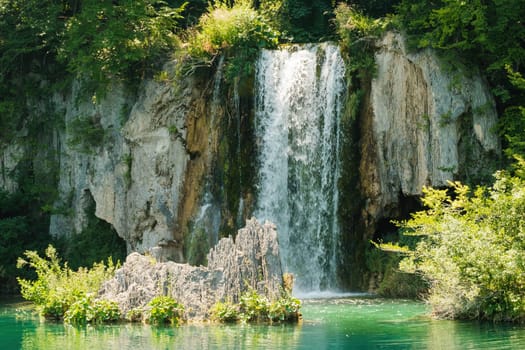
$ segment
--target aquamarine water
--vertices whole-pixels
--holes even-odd
[[[46,322],[41,322],[19,303],[5,302],[0,305],[0,349],[112,349],[302,349],[453,349],[525,349],[525,328],[517,325],[432,320],[425,316],[428,310],[424,304],[418,302],[364,298],[354,298],[311,300],[305,301],[303,308],[304,319],[300,325],[186,325],[176,328],[162,328],[127,324],[79,328]]]

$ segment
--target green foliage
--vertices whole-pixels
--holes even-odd
[[[178,21],[183,29],[187,29],[195,25],[206,10],[209,4],[209,0],[193,0],[189,1],[185,0],[167,0],[166,3],[172,8],[183,8],[184,10],[180,13],[181,17]]]
[[[63,69],[56,64],[54,59],[64,26],[63,18],[71,11],[67,8],[68,1],[45,0],[41,1],[31,0],[5,0],[0,2],[0,93],[2,100],[0,104],[0,143],[8,142],[18,135],[23,126],[29,129],[33,125],[42,126],[41,121],[47,119],[46,112],[42,111],[40,107],[53,104],[49,102],[39,104],[39,108],[30,108],[29,103],[36,106],[35,97],[45,93],[46,98],[54,89],[42,80],[55,81],[63,76]],[[34,114],[40,114],[38,119]]]
[[[368,271],[372,273],[378,283],[376,293],[382,297],[397,298],[423,298],[427,293],[429,285],[419,275],[405,272],[399,270],[398,266],[402,256],[409,253],[415,247],[420,238],[412,236],[407,236],[402,234],[403,230],[399,230],[398,234],[392,234],[387,235],[382,239],[380,244],[371,241],[373,248],[366,251],[366,260]],[[398,244],[390,241],[398,239]]]
[[[480,187],[474,190],[457,182],[450,183],[451,190],[425,188],[423,202],[427,209],[413,214],[410,220],[398,224],[407,230],[404,234],[420,236],[421,240],[411,252],[403,258],[400,264],[401,270],[412,273],[419,273],[430,282],[429,302],[436,316],[447,318],[478,319],[500,321],[525,321],[525,224],[525,181],[523,177],[510,175],[504,172],[498,172],[493,187]],[[520,161],[516,173],[521,176],[525,167],[525,161]]]
[[[499,130],[500,134],[504,139],[506,147],[505,152],[507,156],[511,159],[516,156],[521,157],[525,157],[525,105],[520,101],[520,105],[508,107],[499,121]],[[513,86],[519,90],[521,94],[525,94],[525,78],[518,72],[513,71],[511,67],[507,65],[506,68],[510,82]]]
[[[215,321],[226,323],[239,321],[240,317],[240,313],[238,305],[236,305],[230,302],[218,302],[214,304],[210,310],[210,318]]]
[[[79,298],[69,306],[69,307],[63,314],[65,324],[66,323],[78,325],[85,325],[88,321],[88,319],[93,312],[92,307],[92,298],[87,296]]]
[[[144,314],[143,310],[139,308],[129,310],[125,316],[126,317],[124,318],[130,322],[141,322],[143,318]]]
[[[0,2],[0,72],[0,83],[4,83],[11,78],[16,78],[17,74],[23,73],[38,68],[45,69],[46,59],[53,55],[56,51],[64,25],[62,18],[68,13],[67,1],[44,0],[40,1],[34,0],[5,0]]]
[[[395,6],[399,4],[400,0],[353,0],[351,1],[346,1],[346,2],[354,5],[361,9],[366,15],[377,18],[393,13]]]
[[[282,298],[270,302],[266,297],[259,295],[255,289],[250,289],[242,294],[238,305],[228,302],[217,302],[210,310],[211,319],[220,322],[235,322],[239,320],[243,322],[293,322],[299,320],[300,315],[301,302],[297,299],[291,296],[287,291]]]
[[[47,232],[49,223],[49,216],[38,209],[38,205],[42,205],[42,200],[47,197],[39,191],[22,193],[21,190],[11,194],[0,190],[0,293],[14,293],[17,289],[17,283],[16,278],[18,271],[16,267],[17,258],[22,255],[24,251],[28,249],[37,250],[43,250],[46,246],[50,239]],[[23,277],[28,278],[32,276],[31,272],[26,272]],[[29,189],[28,185],[23,187]]]
[[[389,21],[385,19],[374,19],[367,16],[357,9],[344,3],[340,3],[334,11],[335,17],[336,30],[340,40],[341,49],[348,57],[347,62],[349,62],[348,70],[351,76],[357,74],[361,77],[365,77],[369,76],[375,72],[375,61],[374,57],[375,49],[375,42],[389,25]]]
[[[446,0],[402,0],[398,8],[399,18],[402,25],[412,37],[412,42],[419,47],[431,47],[439,50],[445,54],[451,54],[457,60],[464,60],[470,64],[475,63],[486,69],[493,87],[499,93],[503,100],[510,98],[508,81],[506,82],[504,67],[508,65],[515,69],[523,69],[525,62],[525,48],[523,44],[525,37],[525,28],[520,23],[525,14],[525,8],[521,0],[466,1]]]
[[[68,132],[69,138],[67,142],[69,146],[78,151],[83,153],[90,154],[94,153],[98,147],[102,146],[104,139],[104,130],[102,127],[98,118],[87,116],[79,116],[71,121],[68,126]]]
[[[268,315],[270,304],[269,300],[265,297],[258,294],[256,290],[252,289],[243,294],[240,298],[240,303],[239,303],[241,315],[241,319],[245,322],[251,322],[264,321],[268,320]]]
[[[261,48],[275,48],[278,42],[279,33],[270,25],[268,20],[250,6],[249,1],[239,1],[230,7],[224,2],[216,1],[214,5],[209,7],[208,13],[201,17],[197,29],[190,38],[187,50],[189,54],[198,63],[190,62],[190,66],[194,67],[203,64],[210,64],[220,54],[225,54],[228,58],[226,69],[226,76],[231,79],[235,77],[245,77],[251,75],[254,69],[253,64],[258,53]]]
[[[330,34],[329,26],[333,7],[335,1],[329,0],[312,0],[308,1],[300,0],[281,0],[282,4],[279,12],[280,16],[278,17],[281,27],[289,41],[296,42],[309,42],[322,40],[327,38]]]
[[[269,319],[273,322],[286,322],[297,321],[300,317],[300,312],[301,304],[300,300],[291,296],[287,292],[285,296],[279,299],[272,302],[271,303],[268,308],[268,315]]]
[[[83,296],[85,297],[78,298],[67,310],[64,314],[64,322],[76,325],[84,325],[87,323],[93,323],[98,324],[115,322],[120,320],[120,313],[118,305],[116,302],[105,300],[93,300],[93,298],[89,296]]]
[[[140,77],[157,66],[163,56],[176,46],[177,40],[175,33],[184,5],[178,8],[170,8],[164,1],[154,0],[125,0],[116,2],[109,0],[82,0],[82,11],[68,19],[64,36],[60,46],[58,58],[67,65],[69,71],[84,78],[86,83],[96,83],[96,92],[101,95],[113,79],[124,80],[134,76]]]
[[[157,296],[150,301],[147,306],[149,310],[146,319],[149,323],[160,325],[168,323],[172,325],[179,325],[182,320],[184,308],[181,304],[177,303],[172,297],[166,296]]]
[[[388,270],[387,270],[377,290],[377,294],[380,296],[390,298],[411,298],[422,299],[427,295],[428,289],[428,284],[418,275],[403,272],[393,268]]]
[[[104,263],[95,263],[91,269],[80,268],[76,271],[71,270],[67,264],[62,265],[55,248],[50,245],[46,250],[45,257],[41,257],[36,251],[28,251],[24,253],[26,259],[19,258],[18,263],[19,269],[27,265],[36,271],[37,279],[33,280],[18,278],[22,295],[25,299],[34,303],[42,316],[53,319],[61,319],[71,306],[80,300],[96,294],[103,282],[111,278],[116,268],[110,258],[106,266]],[[71,316],[72,320],[80,317],[81,302],[79,303]],[[101,304],[96,307],[104,308],[108,305]]]

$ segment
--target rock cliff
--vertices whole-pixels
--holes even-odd
[[[81,232],[84,227],[87,203],[94,201],[96,208],[95,215],[111,224],[117,232],[127,243],[128,251],[144,252],[154,247],[162,247],[164,258],[179,261],[184,261],[182,250],[183,232],[200,199],[203,180],[210,170],[210,134],[216,133],[215,128],[209,124],[207,100],[209,92],[206,86],[199,86],[195,80],[189,79],[177,83],[177,90],[172,82],[145,81],[135,100],[125,96],[123,87],[115,86],[96,104],[83,98],[79,104],[76,99],[79,87],[74,87],[71,95],[55,103],[65,111],[65,132],[60,134],[60,156],[59,199],[54,206],[72,208],[73,213],[52,215],[50,229],[51,235],[60,236]],[[98,127],[98,132],[103,135],[98,144],[90,144],[87,150],[82,145],[71,143],[75,131],[73,127],[79,118],[87,118]]]
[[[130,254],[122,267],[116,271],[114,278],[104,284],[100,292],[100,298],[117,301],[123,316],[131,309],[144,307],[156,295],[170,295],[185,307],[185,318],[191,320],[203,320],[209,318],[208,311],[218,301],[238,302],[241,294],[251,288],[272,301],[280,298],[284,289],[282,272],[275,226],[268,222],[262,225],[252,218],[246,222],[246,226],[238,232],[235,240],[230,237],[221,239],[217,245],[208,253],[208,267],[199,267],[171,262],[158,262],[154,256],[147,256],[136,253]]]
[[[500,151],[499,141],[494,131],[497,120],[495,104],[487,84],[475,69],[469,72],[444,65],[431,50],[409,52],[400,34],[389,32],[381,40],[375,56],[377,68],[361,118],[361,153],[360,174],[362,194],[366,202],[362,213],[370,228],[381,218],[398,216],[401,198],[421,195],[422,186],[446,186],[449,180],[469,180],[484,173],[489,174],[495,169],[489,165]]]

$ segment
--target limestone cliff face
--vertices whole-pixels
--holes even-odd
[[[74,98],[68,96],[57,104],[64,106],[66,130],[61,136],[59,189],[60,199],[55,206],[72,208],[70,215],[52,215],[50,231],[54,235],[66,235],[80,232],[84,226],[86,207],[90,201],[94,201],[96,208],[95,215],[113,225],[119,235],[127,241],[128,251],[144,252],[153,247],[162,247],[164,258],[183,262],[182,250],[183,228],[193,214],[200,195],[203,176],[209,171],[208,150],[209,135],[214,129],[209,125],[206,104],[207,90],[188,79],[175,90],[173,83],[149,81],[145,82],[136,100],[130,100],[120,87],[114,87],[97,105],[90,102],[76,103]],[[103,141],[86,152],[71,144],[73,119],[86,115],[96,122],[103,137]]]
[[[493,130],[497,119],[494,101],[484,80],[475,72],[469,75],[464,72],[444,67],[430,50],[408,53],[401,35],[390,32],[379,42],[379,48],[376,54],[377,74],[373,79],[361,120],[362,129],[360,174],[363,197],[367,200],[362,213],[370,226],[380,218],[398,216],[400,198],[420,195],[423,186],[446,186],[448,180],[463,180],[476,174],[489,164],[489,160],[499,153],[499,142]]]

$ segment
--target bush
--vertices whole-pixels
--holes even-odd
[[[390,23],[384,19],[374,19],[365,15],[354,7],[348,5],[344,3],[340,3],[334,11],[335,15],[334,21],[336,26],[336,30],[340,40],[340,44],[343,52],[350,58],[345,61],[349,62],[348,67],[351,74],[357,73],[362,75],[375,72],[375,61],[374,57],[376,41],[387,27]]]
[[[141,322],[143,319],[144,314],[142,309],[140,308],[136,308],[129,311],[128,311],[125,317],[129,322]]]
[[[113,301],[99,299],[94,302],[93,307],[93,312],[91,316],[88,320],[88,322],[99,323],[106,323],[115,322],[120,319],[120,311],[117,303]]]
[[[301,316],[300,312],[301,304],[300,300],[291,296],[290,294],[286,294],[285,297],[279,299],[271,303],[268,309],[268,316],[272,322],[284,322],[297,321]]]
[[[85,296],[75,301],[67,310],[64,315],[64,322],[77,325],[84,325],[87,323],[98,323],[96,324],[115,322],[120,319],[120,313],[119,308],[116,302],[105,300],[93,300],[93,298],[89,296]]]
[[[117,266],[115,266],[109,257],[108,264],[100,263],[93,264],[92,269],[80,268],[76,271],[72,271],[67,264],[62,265],[57,255],[55,248],[50,245],[46,250],[45,257],[40,257],[36,251],[26,251],[24,254],[27,260],[19,257],[18,264],[19,268],[26,265],[34,269],[37,275],[37,279],[33,281],[25,279],[17,278],[21,288],[21,294],[25,299],[34,303],[42,316],[53,319],[61,319],[72,305],[79,301],[97,293],[102,283],[112,277]],[[80,309],[80,303],[75,307]]]
[[[238,1],[231,7],[217,0],[214,5],[209,7],[208,13],[202,16],[196,29],[190,38],[188,45],[188,54],[198,61],[189,65],[208,64],[219,54],[225,54],[229,57],[226,68],[226,76],[231,79],[235,77],[244,77],[253,73],[254,69],[253,64],[261,48],[273,48],[277,46],[279,33],[271,27],[268,20],[251,7],[249,1]]]
[[[240,298],[240,303],[241,319],[246,322],[251,322],[264,321],[268,320],[268,315],[270,303],[266,297],[259,295],[253,288],[243,294]]]
[[[182,320],[183,313],[184,309],[182,305],[176,302],[172,297],[166,296],[157,296],[150,301],[147,306],[149,310],[147,317],[147,322],[158,325],[169,323],[172,325],[178,325]]]
[[[226,323],[239,321],[240,315],[239,307],[230,302],[218,302],[210,309],[210,316],[212,320]]]
[[[301,302],[297,299],[293,297],[286,291],[285,296],[277,300],[271,302],[265,297],[258,294],[254,289],[250,289],[241,296],[239,304],[235,305],[230,302],[218,302],[210,310],[211,319],[220,322],[234,322],[240,320],[243,322],[288,322],[300,320],[300,315]]]
[[[413,214],[411,219],[398,224],[407,230],[405,234],[421,236],[421,240],[414,249],[397,249],[405,255],[400,264],[401,271],[421,274],[430,284],[429,302],[435,315],[442,318],[475,319],[501,321],[525,321],[525,266],[524,262],[525,238],[525,161],[521,161],[514,176],[504,172],[496,172],[496,181],[490,188],[480,187],[474,190],[457,182],[450,183],[451,190],[424,188],[423,204],[429,209]]]

